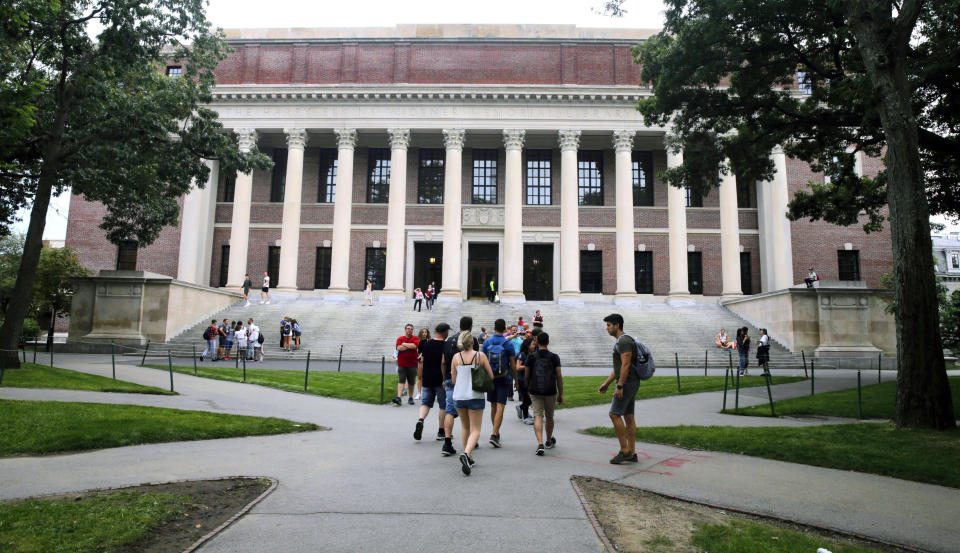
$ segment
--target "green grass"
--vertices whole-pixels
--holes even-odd
[[[909,480],[960,488],[960,472],[956,468],[960,463],[960,430],[940,432],[929,430],[897,429],[886,423],[862,423],[793,428],[775,427],[743,428],[718,426],[680,426],[641,428],[636,431],[638,441],[673,445],[691,449],[721,451],[810,465],[884,475]],[[612,427],[595,427],[584,431],[589,434],[608,437],[615,437]]]
[[[857,389],[853,389],[819,394],[774,402],[776,415],[814,415],[853,418],[857,418]],[[863,418],[876,419],[892,419],[894,410],[896,391],[896,381],[862,387],[862,398]],[[960,413],[960,377],[948,377],[950,384],[955,413]],[[756,416],[770,416],[769,404],[765,404],[740,409],[736,414]],[[732,409],[727,413],[735,413]]]
[[[308,423],[297,423],[283,419],[254,417],[151,407],[86,403],[0,400],[0,419],[3,423],[3,430],[0,434],[0,456],[64,452],[154,443],[287,433],[318,429],[316,425]]]
[[[834,553],[869,553],[881,550],[826,539],[764,523],[744,520],[732,520],[727,524],[698,524],[691,540],[692,544],[709,553],[779,553],[814,552],[819,548],[824,548]]]
[[[6,387],[29,388],[45,388],[109,392],[137,393],[167,395],[176,395],[166,390],[151,387],[80,372],[31,363],[25,363],[18,369],[5,371],[2,386]]]
[[[681,376],[681,392],[677,393],[677,382],[674,376],[652,377],[641,383],[635,399],[639,400],[723,390],[724,376]],[[576,377],[564,377],[564,399],[563,408],[570,408],[607,403],[611,401],[614,385],[604,394],[598,394],[597,389],[605,380],[606,376],[591,377],[580,376]],[[741,379],[741,388],[764,386],[766,381],[762,378]],[[804,380],[804,377],[773,377],[773,384],[785,384]]]
[[[89,496],[77,501],[72,498],[44,499],[31,499],[8,503],[0,503],[0,551],[23,553],[43,553],[55,551],[62,553],[107,553],[130,545],[143,538],[162,523],[181,515],[182,510],[190,501],[190,497],[163,493],[114,492],[109,494]]]

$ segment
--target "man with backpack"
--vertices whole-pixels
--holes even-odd
[[[563,396],[563,383],[560,359],[556,354],[548,350],[549,340],[549,334],[542,332],[536,336],[537,349],[527,356],[524,364],[525,370],[524,379],[531,397],[532,407],[534,414],[534,432],[539,444],[535,452],[536,456],[544,456],[544,449],[553,449],[556,445],[556,440],[553,435],[554,429],[554,412],[556,404],[562,404]],[[546,441],[543,440],[544,425],[546,432]]]
[[[451,456],[457,454],[452,445],[454,419],[458,417],[453,394],[454,385],[452,381],[451,366],[453,358],[460,349],[458,345],[461,334],[472,330],[473,319],[469,316],[462,316],[459,325],[460,331],[447,338],[444,348],[442,367],[446,400],[445,414],[443,427],[445,436],[441,452],[442,456]],[[479,343],[474,337],[474,351],[479,350]]]
[[[599,393],[605,393],[611,383],[617,382],[609,414],[620,444],[620,451],[610,460],[610,464],[636,463],[638,459],[635,448],[636,435],[635,410],[635,399],[641,379],[647,379],[652,375],[653,367],[652,357],[644,345],[623,332],[624,319],[620,314],[610,314],[602,320],[606,323],[607,332],[617,340],[613,352],[613,369],[610,375],[598,389]]]
[[[491,404],[491,418],[493,429],[489,442],[494,448],[501,448],[501,442],[499,433],[508,396],[512,395],[512,385],[511,374],[516,380],[516,353],[511,343],[504,335],[506,331],[506,324],[504,319],[497,319],[494,324],[494,333],[482,343],[482,351],[489,361],[494,378],[495,389],[487,393],[487,399]]]
[[[206,343],[206,347],[200,355],[199,360],[202,361],[209,351],[211,356],[215,356],[217,351],[217,338],[218,334],[217,321],[214,319],[208,327],[203,332],[202,337]]]

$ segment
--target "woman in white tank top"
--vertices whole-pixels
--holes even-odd
[[[478,442],[480,436],[485,404],[485,396],[483,392],[474,390],[472,384],[472,371],[475,366],[486,371],[489,377],[493,380],[493,374],[486,356],[482,353],[473,350],[473,338],[471,332],[462,332],[458,345],[462,351],[453,357],[451,375],[454,383],[453,398],[447,398],[455,402],[461,424],[461,435],[463,446],[463,452],[460,456],[462,470],[465,475],[470,475],[472,467],[476,464],[470,456]]]

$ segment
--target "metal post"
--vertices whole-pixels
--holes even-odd
[[[723,406],[722,411],[726,410],[727,395],[728,383],[728,378],[730,374],[730,369],[726,369],[725,372],[724,386],[723,401]]]
[[[307,391],[308,385],[309,368],[310,360],[310,352],[308,349],[308,352],[306,360],[305,376],[304,387],[304,391]]]
[[[857,388],[858,396],[857,394],[858,400],[858,420],[863,418],[862,415],[862,401],[861,378],[861,372],[862,371],[858,370],[857,375],[858,384]]]
[[[384,389],[385,367],[385,356],[382,356],[381,361],[381,375],[380,398],[380,403],[383,403],[384,397]]]
[[[50,364],[49,362],[50,367],[54,367],[54,345],[52,341],[49,344]]]
[[[765,374],[766,385],[768,393],[769,405],[770,403],[771,416],[775,417],[774,405],[772,397],[771,384],[772,377],[768,371]]]
[[[172,365],[172,354],[168,348],[168,364],[170,380],[170,392],[174,392],[173,372]]]
[[[805,357],[805,353],[803,350],[801,352],[803,361],[804,375],[806,379],[808,377],[807,366]]]
[[[237,352],[234,359],[235,359],[235,368],[239,369],[239,363],[240,365],[239,356],[240,352],[239,343],[237,346]]]
[[[111,341],[111,357],[112,375],[114,380],[116,380],[115,357],[115,345],[113,341]]]
[[[19,343],[21,346],[21,351],[23,356],[22,363],[26,365],[26,345],[25,340],[23,336],[20,337]],[[19,351],[18,354],[20,353]]]
[[[705,350],[705,354],[704,371],[704,376],[707,376],[708,362],[708,350]]]
[[[882,366],[882,353],[881,351],[878,355],[878,384],[882,383],[882,376],[881,372]]]
[[[33,350],[33,363],[36,364],[37,358],[37,341],[35,336],[33,344],[34,347]]]
[[[811,395],[814,395],[815,391],[815,360],[811,358],[810,372],[811,370]]]
[[[4,378],[5,370],[5,352],[0,350],[0,384],[1,386]]]
[[[243,360],[243,364],[242,362],[243,368],[243,378],[242,382],[246,383],[246,357],[244,354]]]
[[[148,339],[143,355],[141,363],[141,368],[145,363],[145,359],[150,346],[150,340]]]
[[[680,379],[680,373],[679,368],[678,353],[675,352],[675,360],[676,370],[677,384],[678,392],[679,394],[681,390]]]
[[[738,412],[739,408],[739,389],[740,389],[739,385],[740,375],[738,367],[735,383],[735,412]]]
[[[197,363],[196,344],[192,344],[193,357],[194,373],[196,377],[198,370]]]
[[[337,373],[341,371],[341,366],[342,356],[343,346],[341,343],[338,359]]]

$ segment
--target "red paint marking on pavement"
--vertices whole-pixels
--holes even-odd
[[[693,453],[683,453],[679,455],[687,457],[693,457],[706,459],[710,459],[714,458],[713,456]],[[596,445],[601,445],[607,447],[611,446],[609,442],[604,442],[596,440],[587,440],[588,443]],[[645,450],[657,453],[664,453],[675,454],[675,452],[670,452],[665,450],[661,450],[652,448],[644,448]]]
[[[673,457],[658,463],[666,466],[678,468],[691,461],[690,459],[685,459],[677,457]]]
[[[578,459],[560,456],[551,455],[549,458],[586,464],[607,465],[610,463],[606,462]],[[669,472],[663,472],[636,468],[620,465],[616,465],[619,469],[640,473],[649,473],[667,476],[673,476],[673,473]]]

